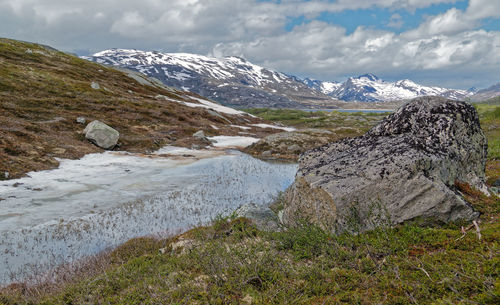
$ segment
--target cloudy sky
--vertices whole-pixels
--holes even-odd
[[[338,0],[334,1],[320,0],[96,0],[0,0],[0,36],[48,44],[61,50],[87,55],[107,48],[132,48],[173,52],[188,52],[215,56],[234,55],[243,57],[257,64],[302,77],[309,76],[317,79],[343,81],[347,77],[371,72],[386,80],[409,78],[421,83],[455,88],[486,87],[500,81],[500,0]]]

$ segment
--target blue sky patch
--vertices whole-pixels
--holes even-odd
[[[450,9],[454,8],[465,11],[468,5],[468,1],[460,1],[453,4],[435,4],[425,8],[417,9],[413,12],[401,9],[395,10],[384,8],[375,7],[368,9],[346,10],[341,12],[335,13],[324,12],[314,18],[308,18],[301,16],[289,19],[286,25],[286,31],[292,31],[295,26],[308,23],[314,20],[318,20],[346,28],[346,34],[351,34],[360,26],[367,28],[392,31],[399,34],[400,33],[417,27],[429,16],[434,16],[444,13]],[[488,30],[500,30],[499,19],[493,19],[484,23]]]

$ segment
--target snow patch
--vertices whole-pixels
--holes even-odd
[[[246,147],[260,140],[259,138],[250,137],[242,136],[215,136],[213,137],[208,137],[208,139],[215,142],[212,146],[219,147],[237,147],[241,148]]]
[[[244,126],[234,125],[230,125],[231,127],[238,128],[245,130],[250,130],[251,128],[252,127]]]
[[[296,129],[297,128],[290,127],[286,127],[278,126],[267,124],[262,123],[260,124],[252,124],[250,125],[262,128],[270,128],[283,130],[288,131],[295,131]]]
[[[241,111],[235,109],[211,102],[207,100],[190,96],[190,98],[200,102],[201,104],[188,103],[186,102],[185,104],[190,107],[201,107],[209,109],[212,109],[218,112],[235,115],[250,115],[245,112]]]

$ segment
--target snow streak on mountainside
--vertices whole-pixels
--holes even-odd
[[[338,82],[333,82],[316,80],[308,78],[304,78],[303,83],[310,87],[323,93],[329,95],[336,90],[342,86],[342,84]]]
[[[471,97],[474,93],[473,91],[448,89],[437,87],[430,87],[419,85],[408,79],[391,82],[386,82],[380,79],[376,76],[372,74],[366,74],[356,77],[350,77],[344,83],[326,82],[315,80],[305,79],[304,83],[313,88],[320,90],[324,93],[341,100],[348,101],[379,102],[410,99],[421,96],[440,96],[456,100],[464,100]]]
[[[226,57],[221,59],[186,53],[162,53],[154,51],[145,51],[121,49],[113,49],[100,52],[85,58],[99,63],[117,66],[135,70],[158,79],[170,86],[197,93],[227,105],[239,107],[277,107],[306,108],[308,104],[318,103],[324,106],[336,101],[335,99],[309,87],[296,78],[255,65],[239,57]]]

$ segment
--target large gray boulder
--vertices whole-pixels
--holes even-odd
[[[104,149],[112,149],[117,145],[119,137],[119,132],[111,127],[97,120],[94,120],[85,127],[84,131],[85,135],[88,140],[98,146]]]
[[[396,224],[412,220],[425,224],[434,223],[444,223],[461,219],[467,220],[476,219],[480,215],[462,198],[455,184],[464,183],[486,192],[484,172],[487,152],[487,141],[480,128],[477,112],[470,104],[436,97],[421,97],[406,103],[363,136],[355,138],[349,138],[308,151],[299,158],[299,169],[294,184],[287,190],[283,217],[284,224],[295,225],[304,219],[334,232],[367,230],[383,224]]]

